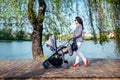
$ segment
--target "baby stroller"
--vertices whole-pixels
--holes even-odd
[[[53,34],[52,36],[50,36],[48,41],[46,41],[46,45],[49,49],[50,47],[50,51],[51,50],[53,54],[47,59],[43,62],[43,65],[44,69],[48,69],[50,65],[54,66],[55,67],[60,67],[60,66],[66,69],[70,66],[68,66],[68,62],[66,59],[65,61],[64,54],[70,53],[69,54],[71,57],[73,53],[71,45],[69,43],[71,39],[66,42],[65,44],[61,45],[58,47],[57,48],[57,43],[55,38]],[[67,46],[64,45],[68,44],[67,45]]]

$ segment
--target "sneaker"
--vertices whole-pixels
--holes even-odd
[[[84,67],[87,67],[89,63],[89,60],[87,58],[84,63]]]
[[[75,63],[72,67],[74,68],[75,67],[79,67],[79,63]]]

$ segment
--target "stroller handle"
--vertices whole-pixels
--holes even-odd
[[[70,41],[74,39],[75,38],[71,38],[67,40],[63,45],[63,46],[70,42]]]
[[[69,44],[70,41],[74,39],[75,38],[71,38],[67,41]]]
[[[67,44],[68,43],[75,38],[71,38],[67,40]]]

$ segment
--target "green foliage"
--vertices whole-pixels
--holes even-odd
[[[116,51],[120,53],[120,28],[118,26],[115,30],[115,38],[117,46],[118,47],[116,47],[118,51]]]
[[[100,36],[100,41],[99,39],[100,43],[101,44],[102,44],[107,41],[108,41],[108,38],[106,33],[101,33]]]
[[[26,27],[28,27],[29,23],[27,16],[27,6],[26,8],[28,0],[0,0],[0,11],[1,9],[0,14],[0,29],[1,27],[0,33],[1,31],[0,36],[0,40],[31,40],[30,37],[31,36],[27,36],[20,31],[25,31],[26,33]],[[17,30],[17,36],[15,33]]]
[[[108,2],[114,4],[120,4],[120,0],[105,0]]]
[[[1,3],[1,7],[0,5],[1,9],[2,7],[1,16],[7,17],[5,18],[12,16],[17,16],[17,15],[19,11],[19,15],[21,10],[20,7],[20,5],[15,1],[17,0],[3,0]]]
[[[46,35],[53,34],[57,37],[59,36],[57,35],[64,34],[69,34],[71,31],[70,27],[71,23],[72,16],[71,16],[73,12],[72,5],[73,0],[48,0],[46,1],[47,7],[46,14],[44,20],[44,28],[45,26],[44,33],[42,33]]]
[[[14,38],[14,36],[13,36],[11,31],[13,30],[11,29],[2,29],[4,30],[0,30],[0,40],[13,40]]]
[[[23,31],[17,31],[16,34],[16,39],[19,40],[24,40],[25,38],[24,34],[26,33]]]
[[[17,31],[17,32],[13,34],[12,31],[12,29],[10,28],[6,29],[4,29],[0,30],[0,40],[31,40],[30,36],[26,35],[24,31]]]
[[[4,23],[3,24],[7,27],[2,26],[3,28],[12,27],[13,27],[13,24],[17,24],[16,25],[17,28],[16,29],[22,28],[24,27],[24,28],[26,27],[22,24],[26,24],[29,22],[24,21],[26,18],[27,16],[27,12],[26,14],[27,10],[26,4],[27,6],[27,0],[1,0],[0,3],[1,4],[0,7],[1,8],[0,11],[1,9],[0,13],[0,17],[2,17],[4,21]],[[14,27],[15,29],[15,25]]]
[[[88,0],[87,1],[89,5],[88,4],[89,11],[89,15],[91,26],[93,33],[94,36],[97,35],[93,32],[97,29],[95,29],[96,25],[98,29],[99,30],[100,38],[101,39],[98,39],[101,44],[102,44],[107,41],[108,41],[108,37],[106,36],[109,35],[104,32],[107,32],[115,30],[114,33],[115,33],[115,37],[116,43],[119,49],[120,52],[120,44],[119,40],[120,42],[120,37],[118,35],[120,34],[118,30],[120,30],[119,28],[120,24],[119,26],[120,14],[119,15],[120,11],[120,1],[118,0],[90,0],[92,1]],[[96,24],[95,26],[94,24],[93,26],[94,19]],[[93,15],[94,13],[95,17]]]

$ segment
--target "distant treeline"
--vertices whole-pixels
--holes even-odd
[[[1,29],[0,32],[0,40],[31,40],[30,35],[27,34],[23,31],[22,30],[14,32],[13,34],[12,29]]]
[[[0,40],[20,40],[27,41],[31,40],[31,33],[26,33],[25,31],[21,30],[14,32],[11,31],[13,30],[9,28],[7,29],[1,29],[0,32]],[[55,35],[56,39],[59,40],[66,40],[70,39],[72,35],[71,34],[68,34],[64,35]],[[84,40],[93,40],[93,36],[83,36]],[[43,34],[42,38],[43,42],[44,40],[48,40],[48,39],[50,35],[47,35]],[[111,38],[107,36],[106,40],[107,39],[108,40],[109,39],[113,39],[114,37]],[[99,35],[96,35],[97,39],[99,40],[100,39]]]

